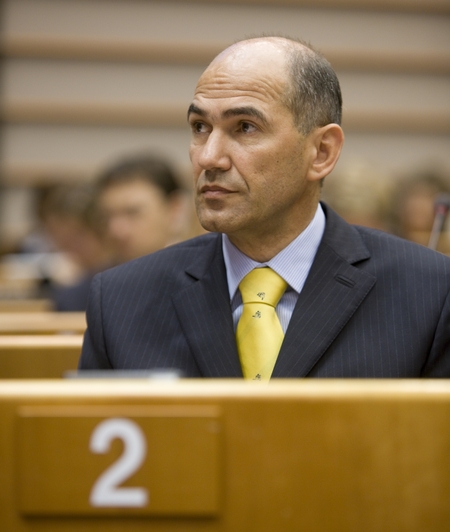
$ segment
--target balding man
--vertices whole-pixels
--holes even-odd
[[[178,368],[188,377],[240,377],[261,381],[279,377],[405,378],[450,376],[450,258],[372,229],[350,226],[319,200],[322,180],[333,170],[345,139],[340,125],[342,101],[338,79],[327,60],[303,42],[279,37],[263,37],[244,40],[229,47],[213,60],[199,80],[187,115],[191,131],[190,156],[193,166],[197,214],[202,225],[209,233],[98,275],[92,285],[87,328],[80,369],[131,369]]]

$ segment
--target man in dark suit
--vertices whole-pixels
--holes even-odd
[[[344,139],[340,125],[342,100],[337,77],[328,62],[304,43],[277,37],[247,39],[228,48],[213,61],[200,78],[188,115],[192,136],[189,153],[193,164],[197,214],[208,234],[136,260],[98,275],[93,283],[87,317],[88,326],[80,362],[80,369],[134,369],[177,368],[189,377],[243,377],[245,349],[236,337],[247,301],[242,300],[244,278],[255,268],[272,269],[287,287],[276,306],[276,319],[285,336],[267,373],[245,374],[246,378],[307,377],[377,377],[381,378],[450,377],[450,258],[376,230],[351,226],[319,201],[322,180],[335,168]]]

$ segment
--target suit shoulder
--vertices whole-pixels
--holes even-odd
[[[383,231],[362,226],[352,225],[347,222],[325,204],[322,204],[327,220],[326,227],[321,246],[330,249],[346,261],[352,264],[358,264],[362,267],[370,269],[383,267],[396,269],[406,268],[410,270],[416,268],[424,268],[429,269],[431,273],[441,273],[448,274],[450,270],[450,258],[442,254],[420,245]]]
[[[98,275],[102,277],[103,282],[126,282],[126,280],[134,282],[143,277],[149,278],[156,277],[161,279],[170,273],[182,270],[200,255],[205,257],[205,261],[209,254],[213,254],[220,242],[220,236],[215,233],[209,233],[170,246],[150,254],[109,269]]]
[[[407,262],[409,268],[414,268],[414,266],[428,266],[447,273],[450,275],[450,257],[421,245],[382,231],[361,226],[353,226],[359,233],[374,258],[378,258],[382,257],[386,260],[390,259],[396,261]]]

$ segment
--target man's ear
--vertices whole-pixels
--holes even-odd
[[[333,169],[338,161],[344,140],[344,134],[342,128],[337,124],[332,123],[312,131],[309,136],[310,156],[311,156],[308,174],[308,180],[313,181],[317,181],[321,180],[329,174]]]

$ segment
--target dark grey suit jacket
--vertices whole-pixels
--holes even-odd
[[[349,225],[324,205],[327,220],[325,232],[312,267],[293,314],[272,377],[372,378],[450,377],[450,258],[422,247],[378,231]],[[97,275],[92,284],[87,314],[88,324],[79,369],[132,369],[179,368],[188,377],[242,377],[235,340],[220,235],[208,234],[160,251]]]

